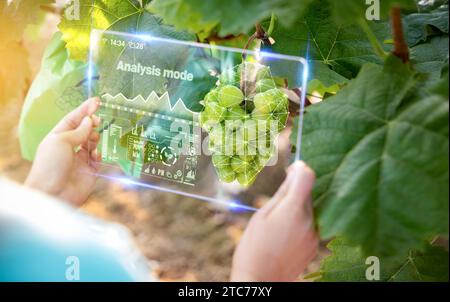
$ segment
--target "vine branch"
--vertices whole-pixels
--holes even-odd
[[[273,31],[275,27],[275,25],[276,17],[274,13],[272,13],[270,21],[269,27],[267,31],[267,33],[270,37],[271,36]]]
[[[404,36],[402,20],[400,7],[393,7],[390,12],[392,31],[394,43],[394,47],[393,54],[399,58],[405,63],[409,62],[410,59],[409,54],[409,49]]]
[[[256,39],[257,39],[261,40],[264,44],[269,45],[273,44],[271,43],[269,34],[265,32],[260,23],[256,23],[255,26],[255,33],[252,34],[245,45],[243,49],[242,56],[242,61],[244,61],[246,57],[246,53],[252,42]]]
[[[386,59],[387,55],[388,55],[384,50],[378,39],[370,27],[365,19],[359,19],[359,24],[362,29],[366,35],[373,48],[375,52],[380,58],[385,59]]]

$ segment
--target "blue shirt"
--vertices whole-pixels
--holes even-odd
[[[117,224],[108,223],[90,216],[80,210],[70,207],[63,202],[52,198],[42,193],[0,179],[0,281],[107,281],[154,281],[147,260],[142,255],[132,241],[129,231],[122,226]]]

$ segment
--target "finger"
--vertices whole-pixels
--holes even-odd
[[[305,203],[304,208],[304,212],[306,217],[310,217],[310,218],[314,217],[312,200],[311,196]]]
[[[86,116],[81,122],[81,124],[74,130],[68,131],[61,134],[63,139],[69,143],[74,148],[79,146],[85,143],[88,139],[93,129],[93,124],[92,119],[88,116]]]
[[[92,131],[87,141],[82,144],[82,148],[87,150],[89,151],[93,151],[91,150],[96,149],[100,139],[100,135],[98,132],[94,131]]]
[[[271,199],[260,211],[264,212],[266,215],[270,213],[272,211],[276,204],[280,202],[285,196],[288,191],[289,185],[293,178],[293,173],[291,173],[288,169],[288,173],[286,177],[286,178],[278,190]]]
[[[79,164],[82,166],[85,165],[97,171],[99,159],[98,161],[99,156],[98,155],[97,150],[89,151],[85,149],[81,149],[78,153],[77,151],[77,157],[80,162]]]
[[[94,114],[93,113],[92,118],[94,123],[94,127],[96,128],[100,125],[101,121],[100,117]]]
[[[82,149],[78,151],[77,154],[78,157],[81,162],[86,163],[89,161],[89,153],[86,149]]]
[[[289,188],[287,195],[292,197],[296,196],[303,201],[303,203],[309,200],[313,187],[315,180],[315,175],[314,171],[303,162],[299,161],[292,165],[293,173],[294,174],[292,184]],[[287,199],[294,200],[289,198]]]
[[[60,133],[76,129],[80,124],[84,117],[92,115],[96,112],[99,106],[99,98],[91,98],[82,103],[81,105],[68,114],[56,125],[52,131],[52,133]]]
[[[289,187],[284,197],[275,207],[272,212],[279,212],[280,215],[285,215],[289,213],[305,213],[305,204],[311,200],[311,194],[314,182],[315,182],[315,174],[307,165],[302,162],[297,162],[292,165],[292,179],[290,182]]]
[[[99,167],[99,164],[101,160],[101,154],[97,151],[99,150],[93,150],[90,155],[90,160],[91,158],[90,165],[96,169]]]
[[[273,197],[273,199],[278,199],[278,200],[284,197],[288,191],[291,181],[293,180],[294,174],[292,171],[292,169],[289,169],[288,168],[286,177],[284,181],[278,190]]]

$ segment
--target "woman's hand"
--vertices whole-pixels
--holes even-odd
[[[250,221],[234,254],[231,281],[293,281],[301,275],[306,267],[316,257],[318,245],[318,238],[314,226],[311,199],[311,193],[315,179],[314,172],[302,162],[296,162],[289,168],[287,178],[270,202],[255,214]]]
[[[99,118],[93,114],[98,110],[99,102],[98,98],[93,98],[84,102],[77,108],[64,117],[44,139],[38,148],[35,159],[30,172],[25,182],[26,186],[42,191],[68,201],[77,207],[83,204],[86,200],[93,189],[96,179],[95,173],[96,171],[97,155],[96,150],[100,135],[94,130],[100,123]]]

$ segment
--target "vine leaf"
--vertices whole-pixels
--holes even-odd
[[[264,19],[270,17],[273,12],[277,16],[279,21],[286,26],[291,24],[294,20],[296,14],[300,14],[312,0],[268,0],[264,1],[256,0],[230,0],[226,1],[220,0],[153,0],[149,6],[149,10],[161,16],[166,21],[179,29],[186,29],[192,32],[199,33],[206,33],[217,27],[220,36],[233,35],[249,32],[253,28],[255,23],[259,22]]]
[[[303,132],[302,153],[305,160],[316,172],[318,176],[314,193],[320,231],[323,239],[341,235],[351,239],[351,243],[362,247],[364,253],[383,256],[404,253],[410,248],[423,249],[423,241],[429,236],[448,233],[448,199],[449,187],[448,162],[449,150],[448,127],[449,101],[444,95],[433,93],[423,94],[411,68],[394,57],[389,57],[383,69],[373,64],[365,65],[356,79],[334,96],[321,103],[308,107],[305,117]]]
[[[25,99],[19,123],[19,137],[22,155],[26,160],[33,160],[37,149],[42,140],[58,122],[69,112],[78,106],[86,99],[88,91],[85,87],[77,86],[85,77],[86,64],[68,59],[68,55],[61,33],[56,32],[46,49],[42,59],[41,67],[32,84]]]
[[[428,13],[416,13],[405,16],[404,19],[406,38],[409,46],[412,47],[422,42],[425,42],[430,35],[433,35],[436,30],[447,34],[449,33],[449,13],[447,9],[445,10],[438,10]]]
[[[276,42],[270,50],[280,53],[299,56],[305,56],[309,61],[312,74],[310,78],[319,80],[327,87],[337,84],[343,84],[356,75],[363,64],[369,62],[383,64],[382,60],[374,53],[372,46],[365,34],[357,25],[339,24],[332,15],[332,1],[313,1],[308,8],[304,16],[299,16],[291,27],[287,29],[276,27],[272,35]],[[374,23],[370,26],[381,42],[390,37],[390,29],[388,23]]]
[[[439,282],[448,281],[448,261],[449,253],[441,248],[427,244],[423,252],[414,251],[410,251],[403,256],[379,258],[380,262],[380,281],[400,282],[407,281],[418,281]],[[344,238],[336,238],[327,245],[332,254],[321,263],[320,278],[316,281],[326,282],[347,281],[354,282],[358,281],[367,282],[366,275],[366,270],[370,265],[366,265],[366,258],[360,248],[349,245]]]
[[[426,42],[427,43],[422,43],[411,48],[411,62],[413,63],[416,70],[422,73],[429,74],[429,81],[435,81],[440,78],[442,69],[448,63],[449,53],[449,38],[447,34],[442,36],[433,37]]]
[[[192,40],[196,37],[187,33],[174,30],[171,26],[162,24],[162,19],[151,14],[145,9],[150,1],[146,0],[141,1],[135,0],[81,0],[80,3],[80,20],[70,20],[65,15],[58,27],[63,34],[63,38],[66,43],[69,50],[70,58],[81,61],[86,61],[89,47],[90,33],[91,29],[110,30],[132,33],[143,33],[158,36],[169,37],[181,40]]]
[[[366,18],[366,12],[371,9],[374,4],[367,4],[367,1],[363,0],[343,0],[341,1],[332,1],[333,7],[334,16],[338,22],[347,23],[358,22],[358,20]],[[386,19],[389,15],[389,13],[392,7],[398,7],[404,9],[410,9],[415,11],[417,9],[415,0],[383,0],[379,2],[379,7],[380,19]]]

